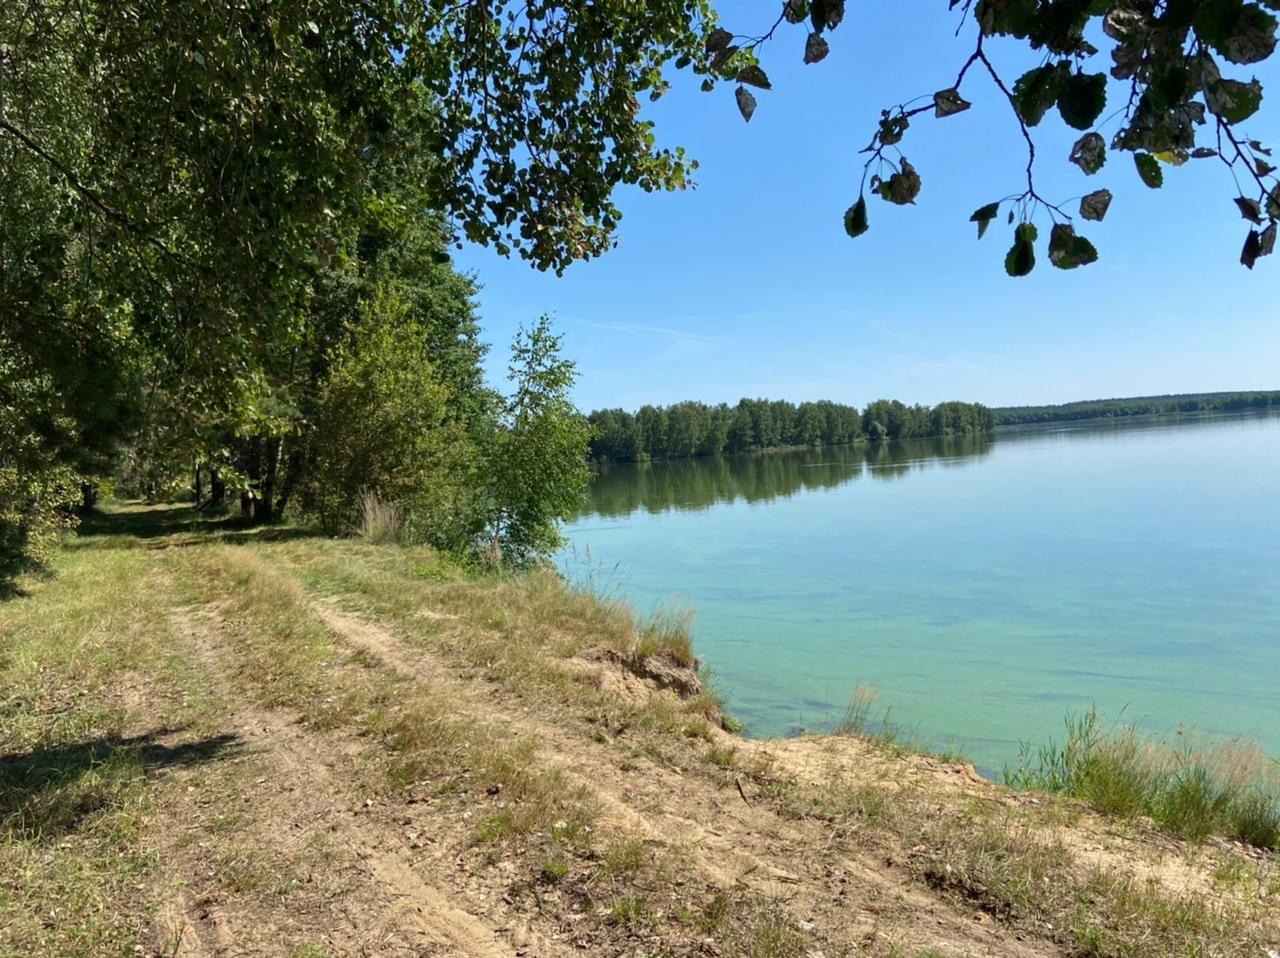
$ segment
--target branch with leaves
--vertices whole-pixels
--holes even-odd
[[[1231,172],[1238,194],[1234,204],[1250,225],[1240,259],[1247,268],[1274,250],[1280,213],[1280,186],[1268,147],[1242,133],[1242,125],[1257,113],[1263,96],[1260,81],[1222,77],[1219,60],[1238,65],[1257,64],[1273,55],[1277,41],[1276,0],[1116,0],[1112,2],[1013,0],[952,0],[951,9],[960,6],[959,34],[972,19],[977,42],[951,86],[883,111],[868,148],[858,197],[844,214],[845,230],[853,238],[870,230],[867,191],[894,205],[914,204],[922,186],[921,175],[899,148],[914,118],[930,112],[941,120],[972,108],[960,90],[972,68],[980,65],[1012,111],[1027,149],[1025,189],[979,207],[971,217],[980,239],[1005,206],[1015,235],[1004,265],[1011,276],[1026,276],[1034,267],[1039,217],[1049,220],[1048,256],[1051,264],[1067,270],[1097,261],[1097,248],[1075,230],[1073,215],[1041,194],[1035,182],[1036,146],[1032,131],[1055,107],[1063,123],[1082,132],[1067,159],[1089,177],[1100,172],[1112,151],[1130,152],[1140,180],[1152,190],[1162,187],[1166,170],[1194,159],[1220,158]],[[748,121],[758,105],[744,84],[769,89],[770,83],[757,61],[760,49],[786,23],[808,27],[803,56],[805,64],[819,63],[830,54],[830,35],[844,20],[845,0],[784,0],[779,17],[765,33],[737,44],[731,32],[718,27],[704,40],[713,71],[737,65],[736,102]],[[1043,53],[1041,63],[1008,84],[983,45],[991,37],[1014,38]],[[1079,198],[1078,217],[1095,222],[1105,218],[1114,195],[1104,187]],[[1096,23],[1111,42],[1109,72],[1087,69],[1101,51],[1085,37]],[[1110,73],[1112,79],[1130,82],[1127,105],[1104,118]],[[1197,134],[1212,121],[1213,146],[1197,143]],[[1119,117],[1122,121],[1108,142],[1101,129]],[[740,51],[750,56],[750,63],[733,62]]]

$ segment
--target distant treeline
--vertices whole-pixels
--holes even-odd
[[[947,402],[931,407],[909,406],[895,400],[877,400],[860,412],[856,407],[825,401],[799,403],[742,398],[735,406],[685,402],[666,407],[646,405],[633,414],[621,409],[596,410],[587,416],[596,434],[591,443],[591,457],[598,461],[623,462],[730,454],[776,448],[847,444],[859,440],[903,439],[974,435],[991,431],[996,423],[991,410],[977,403]]]
[[[1193,394],[1183,394],[1074,402],[1060,405],[1003,407],[992,410],[997,424],[1006,425],[1149,415],[1164,415],[1216,411],[1238,411],[1273,407],[1280,408],[1280,391],[1257,391],[1253,392],[1228,392]]]

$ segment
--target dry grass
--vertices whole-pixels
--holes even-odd
[[[386,502],[371,492],[364,492],[360,499],[360,514],[356,529],[357,535],[369,543],[374,545],[395,543],[401,541],[404,530],[404,517],[401,509],[393,503]]]
[[[0,604],[0,788],[0,955],[132,954],[144,919],[134,888],[150,872],[154,860],[137,842],[150,807],[148,780],[128,696],[129,689],[145,687],[158,703],[171,703],[159,721],[200,732],[203,702],[183,662],[174,656],[163,599],[167,584],[141,551],[81,549],[62,554],[53,580],[26,583],[29,594]]]
[[[1188,956],[1263,954],[1280,928],[1265,892],[1251,899],[1209,898],[1192,890],[1180,890],[1088,864],[1058,838],[1050,816],[989,801],[958,802],[958,796],[906,788],[889,779],[852,781],[835,773],[820,786],[775,788],[774,795],[788,813],[826,821],[834,840],[850,850],[870,846],[905,863],[913,875],[932,888],[955,897],[1009,925],[1061,944],[1069,953],[1100,958],[1180,958]]]

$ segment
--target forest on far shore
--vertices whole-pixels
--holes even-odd
[[[743,398],[734,406],[687,401],[665,407],[646,404],[633,414],[621,409],[594,410],[587,417],[594,432],[590,450],[593,461],[624,462],[728,454],[789,447],[846,444],[860,440],[927,438],[985,433],[997,425],[990,409],[978,403],[946,402],[934,406],[908,405],[896,400],[876,400],[860,412],[855,406],[826,401],[792,403],[787,401]]]
[[[735,406],[688,401],[667,406],[645,405],[633,413],[617,408],[593,410],[587,417],[593,432],[589,453],[595,462],[626,462],[686,458],[788,448],[847,444],[863,440],[916,439],[983,435],[1000,426],[1140,416],[1243,411],[1280,407],[1280,390],[1181,394],[1079,401],[1056,405],[988,407],[980,403],[946,402],[933,406],[905,404],[896,400],[876,400],[860,411],[856,406],[827,401],[793,403],[783,400],[741,399]]]
[[[1148,415],[1167,415],[1217,411],[1224,412],[1272,408],[1280,408],[1280,391],[1244,391],[1168,395],[1080,401],[1057,405],[998,407],[991,410],[997,425],[1008,425]]]

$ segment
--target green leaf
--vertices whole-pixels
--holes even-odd
[[[1049,250],[1050,262],[1057,268],[1067,270],[1095,262],[1098,257],[1096,249],[1086,238],[1076,235],[1074,228],[1068,224],[1055,224],[1051,231]]]
[[[1269,255],[1274,251],[1277,235],[1277,224],[1273,221],[1267,228],[1262,231],[1259,241],[1259,256],[1264,256]]]
[[[1150,188],[1157,189],[1163,185],[1163,173],[1158,161],[1151,154],[1143,153],[1134,153],[1134,159],[1136,168],[1144,184]]]
[[[880,123],[878,136],[880,144],[884,146],[893,145],[901,141],[905,132],[909,127],[909,117],[904,114],[900,114],[891,117],[885,110]]]
[[[1206,103],[1209,110],[1230,124],[1235,124],[1247,119],[1259,109],[1263,94],[1261,85],[1256,79],[1247,83],[1229,79],[1220,79],[1206,84],[1205,91]]]
[[[708,35],[704,42],[704,49],[709,54],[715,53],[724,49],[730,44],[733,38],[733,34],[729,31],[722,28],[717,28]]]
[[[807,37],[803,61],[807,64],[817,63],[824,59],[829,54],[829,44],[818,33],[814,32]]]
[[[762,89],[767,90],[771,90],[771,85],[769,80],[762,68],[757,65],[749,65],[739,71],[736,78],[738,82],[746,84]]]
[[[808,17],[810,6],[807,0],[787,0],[784,11],[784,15],[787,21],[792,24],[798,24]]]
[[[810,0],[809,17],[811,26],[814,32],[820,33],[825,27],[826,21],[826,0]]]
[[[852,238],[857,238],[866,232],[869,228],[867,209],[867,205],[864,197],[860,195],[855,204],[848,209],[844,215],[844,226],[847,234]]]
[[[1028,126],[1035,126],[1042,120],[1046,112],[1058,98],[1061,72],[1057,66],[1047,65],[1029,71],[1021,76],[1014,84],[1013,92],[1015,105],[1019,115]]]
[[[1195,17],[1195,27],[1198,35],[1227,59],[1238,64],[1252,64],[1266,59],[1275,51],[1277,21],[1273,16],[1254,4],[1248,4],[1240,0],[1209,0],[1200,4]]]
[[[1092,74],[1076,73],[1071,75],[1062,83],[1058,98],[1058,109],[1065,123],[1077,129],[1086,130],[1092,127],[1105,108],[1106,98],[1106,75],[1102,73]]]
[[[989,36],[999,34],[1026,37],[1038,27],[1038,4],[1031,0],[979,0],[975,8],[975,16],[984,35]]]
[[[717,72],[721,70],[738,51],[740,47],[731,44],[719,50],[714,54],[710,65],[712,70]]]
[[[982,206],[972,214],[970,218],[970,222],[974,222],[978,224],[978,239],[982,238],[990,224],[998,214],[999,205],[999,201]]]
[[[1241,253],[1240,262],[1248,269],[1252,270],[1257,258],[1262,255],[1261,248],[1261,233],[1256,230],[1250,230]]]
[[[1069,161],[1080,167],[1086,174],[1091,175],[1097,173],[1105,163],[1107,154],[1106,143],[1102,136],[1095,132],[1091,132],[1078,139],[1073,146],[1069,157]]]
[[[881,195],[886,201],[899,205],[913,204],[921,188],[921,180],[918,174],[904,157],[901,161],[901,168],[880,185],[879,190]]]
[[[934,93],[935,117],[942,118],[970,109],[972,104],[964,99],[957,89],[952,88]]]
[[[1013,245],[1006,256],[1005,264],[1006,272],[1013,277],[1022,277],[1027,275],[1034,269],[1035,263],[1034,243],[1038,235],[1036,227],[1029,223],[1022,223],[1015,228]]]
[[[1262,225],[1261,205],[1258,200],[1242,197],[1235,197],[1235,202],[1243,218],[1257,225]]]
[[[738,86],[735,92],[736,102],[744,121],[749,122],[755,111],[757,103],[755,98],[744,86]]]
[[[1082,197],[1080,204],[1080,214],[1083,219],[1093,221],[1103,221],[1112,201],[1112,193],[1106,189],[1100,189]]]

